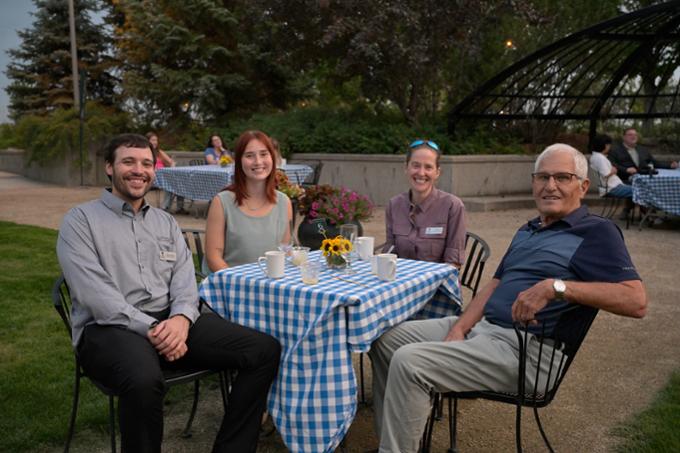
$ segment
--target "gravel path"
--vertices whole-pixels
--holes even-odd
[[[680,319],[680,290],[675,286],[680,276],[677,257],[680,250],[680,228],[676,222],[672,228],[636,229],[624,230],[627,245],[647,288],[651,302],[648,316],[641,321],[600,313],[553,404],[542,411],[542,420],[557,451],[592,452],[611,451],[616,441],[611,432],[612,427],[646,407],[680,363],[680,330],[677,326]],[[34,182],[13,174],[0,172],[0,219],[56,229],[66,211],[72,206],[99,196],[101,188],[69,188]],[[460,406],[459,430],[461,451],[489,452],[514,450],[514,410],[506,405],[481,401],[463,401]],[[169,452],[208,452],[218,425],[221,409],[216,388],[209,388],[200,402],[193,439],[179,439],[179,432],[189,407],[188,398],[175,399],[168,409],[164,449]],[[489,279],[516,229],[536,213],[532,210],[514,210],[468,214],[468,229],[482,236],[491,246],[492,254],[483,283]],[[347,439],[346,446],[349,452],[360,452],[376,447],[377,441],[372,428],[371,407],[360,407]],[[74,451],[108,451],[106,434],[81,430],[76,433]],[[530,412],[525,411],[524,443],[527,451],[545,451]],[[373,220],[365,225],[366,233],[384,239],[383,210],[378,210]],[[446,451],[448,435],[445,423],[439,423],[435,430],[434,451]],[[287,451],[276,434],[263,440],[258,451],[263,452]],[[204,227],[204,220],[186,216],[177,216],[182,227]],[[157,193],[149,196],[150,203],[158,203]]]

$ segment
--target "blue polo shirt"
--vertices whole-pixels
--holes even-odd
[[[617,282],[640,279],[626,248],[621,231],[613,222],[596,215],[589,214],[586,206],[581,206],[567,216],[543,228],[539,217],[533,219],[519,229],[513,239],[494,276],[501,281],[487,302],[484,311],[484,315],[487,321],[500,326],[512,328],[511,308],[518,293],[545,279],[554,278],[587,282]],[[551,301],[544,309],[539,312],[538,317],[563,311],[570,303],[563,301]],[[548,332],[552,332],[555,322],[547,326]]]

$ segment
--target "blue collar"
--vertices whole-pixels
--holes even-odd
[[[566,216],[550,224],[547,228],[552,228],[556,226],[554,225],[566,224],[566,226],[573,226],[586,216],[589,215],[587,205],[581,205],[581,206]],[[532,219],[528,222],[528,227],[533,230],[537,230],[543,228],[543,224],[539,216]]]

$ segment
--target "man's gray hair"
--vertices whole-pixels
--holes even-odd
[[[534,172],[537,172],[543,159],[556,152],[564,151],[570,153],[573,157],[574,161],[575,173],[578,177],[584,180],[588,178],[588,163],[586,158],[583,154],[573,147],[569,145],[561,143],[556,143],[545,148],[535,161]]]

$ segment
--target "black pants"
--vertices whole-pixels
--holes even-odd
[[[166,391],[162,368],[185,367],[209,368],[217,370],[238,370],[238,376],[233,383],[228,406],[213,448],[213,452],[255,452],[261,418],[265,409],[268,390],[277,372],[280,358],[280,346],[277,340],[265,334],[227,321],[213,313],[203,313],[189,330],[187,342],[188,352],[176,362],[167,362],[159,355],[148,339],[122,327],[93,325],[87,326],[78,348],[79,358],[86,374],[119,393],[118,413],[123,452],[160,452],[163,433],[163,399]]]

